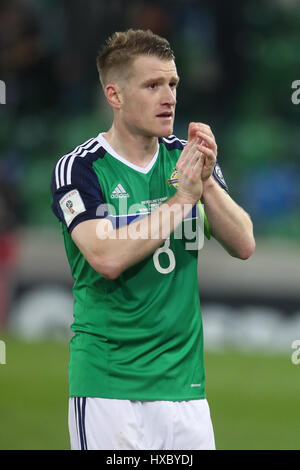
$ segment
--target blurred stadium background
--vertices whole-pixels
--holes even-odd
[[[115,31],[130,27],[149,28],[169,39],[175,52],[180,77],[175,134],[185,139],[189,121],[202,121],[210,124],[215,134],[219,150],[219,160],[232,197],[249,212],[254,222],[257,248],[252,258],[246,262],[232,259],[213,241],[206,242],[199,259],[199,288],[202,301],[206,352],[207,389],[218,449],[300,449],[299,418],[300,366],[292,362],[292,342],[300,338],[300,185],[299,106],[292,102],[292,82],[300,78],[300,10],[298,0],[178,1],[67,0],[2,0],[0,8],[0,79],[6,84],[6,104],[0,104],[0,333],[2,355],[0,361],[0,449],[68,449],[67,414],[67,374],[69,327],[72,320],[71,280],[58,225],[50,209],[51,199],[49,188],[51,172],[57,158],[110,125],[111,114],[103,98],[96,71],[95,56],[106,37]]]

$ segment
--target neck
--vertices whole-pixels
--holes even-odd
[[[141,167],[145,167],[149,164],[157,150],[158,146],[158,137],[144,136],[137,133],[135,134],[114,124],[104,136],[113,149],[120,155],[128,161]]]

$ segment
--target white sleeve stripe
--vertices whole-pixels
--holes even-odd
[[[167,138],[163,138],[164,142],[165,140],[167,144],[170,144],[176,141],[178,141],[182,143],[184,145],[186,145],[187,141],[185,140],[181,140],[174,136],[172,139]]]
[[[175,135],[171,135],[169,136],[164,138],[164,140],[172,140],[173,142],[172,138],[173,140],[175,136],[176,139],[176,136]]]
[[[65,185],[64,184],[64,169],[67,158],[65,157],[61,163],[60,170],[60,176],[61,186]]]
[[[168,144],[172,143],[177,140],[180,140],[176,137],[175,137],[172,139],[168,140],[165,138],[162,139],[165,140]]]
[[[59,181],[59,167],[62,161],[63,160],[67,157],[79,151],[80,151],[81,148],[85,146],[93,140],[95,140],[92,138],[90,139],[89,139],[85,142],[82,144],[78,146],[71,152],[62,156],[59,160],[56,165],[55,172],[56,178],[56,182],[57,190],[61,185]]]
[[[93,138],[88,139],[86,142],[85,142],[76,147],[75,149],[67,154],[64,155],[64,157],[66,157],[72,155],[73,153],[77,153],[81,148],[86,146],[87,145],[93,140],[96,140]]]
[[[97,145],[90,150],[86,150],[81,154],[83,155],[75,155],[77,154],[72,155],[69,161],[67,169],[67,179],[66,183],[67,185],[71,184],[71,173],[73,164],[76,157],[82,158],[86,156],[87,153],[95,153],[97,149],[103,145],[100,143],[97,144]]]
[[[64,169],[66,161],[68,157],[79,152],[83,149],[87,147],[92,141],[95,141],[95,139],[91,138],[84,143],[78,146],[71,152],[67,154],[62,156],[59,160],[56,165],[55,171],[56,183],[56,188],[58,189],[62,186],[64,185]]]

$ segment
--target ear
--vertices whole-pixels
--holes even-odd
[[[123,99],[122,95],[121,90],[118,84],[111,82],[106,85],[105,90],[105,95],[108,102],[112,107],[116,109],[120,109],[123,103]]]

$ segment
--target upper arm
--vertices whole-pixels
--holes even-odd
[[[52,204],[52,209],[57,218],[65,225],[74,242],[92,267],[96,269],[98,265],[98,260],[95,254],[95,250],[99,245],[97,235],[97,224],[100,219],[107,220],[106,224],[112,224],[105,218],[107,214],[106,206],[98,178],[92,166],[92,162],[78,156],[73,161],[70,169],[69,178],[59,178],[60,170],[57,169],[59,164],[61,168],[62,160],[59,161],[53,172],[51,187],[53,201]]]
[[[70,174],[68,179],[58,178],[59,171],[56,169],[64,163],[59,160],[53,172],[51,185],[52,197],[52,209],[57,218],[66,226],[69,233],[71,234],[73,230],[79,223],[89,220],[102,218],[106,216],[105,211],[99,211],[100,207],[105,205],[100,184],[91,162],[79,156],[74,159],[70,168],[69,167]]]

